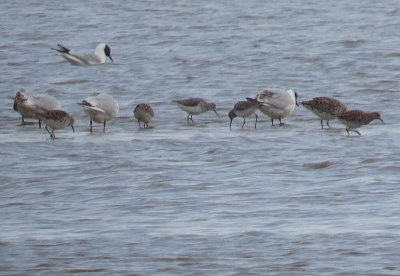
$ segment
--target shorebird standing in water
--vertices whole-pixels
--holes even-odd
[[[382,120],[379,112],[367,112],[359,110],[345,110],[347,111],[343,111],[339,116],[338,114],[338,120],[346,126],[346,130],[349,136],[349,130],[354,130],[358,135],[362,135],[361,134],[357,129],[364,125],[366,125],[373,121],[373,120],[377,119],[383,122],[384,124],[384,121]]]
[[[143,103],[139,103],[135,108],[133,112],[134,113],[134,117],[137,119],[139,126],[140,129],[141,127],[141,122],[143,122],[144,128],[149,128],[149,124],[148,124],[152,119],[154,116],[154,112],[152,108],[149,104]]]
[[[246,122],[245,118],[251,116],[249,115],[255,114],[255,119],[256,117],[255,124],[255,128],[256,128],[258,117],[256,113],[254,112],[263,104],[261,103],[255,99],[249,98],[245,98],[248,100],[246,101],[238,101],[230,111],[228,115],[230,119],[230,130],[231,128],[232,122],[235,117],[243,117],[243,120],[242,129]]]
[[[51,110],[49,111],[37,111],[36,116],[42,120],[46,124],[45,129],[49,132],[51,139],[55,139],[54,129],[62,129],[66,127],[71,126],[71,127],[74,133],[74,129],[73,125],[75,121],[73,117],[66,112],[62,110]],[[50,128],[51,130],[48,129]]]
[[[35,115],[39,111],[46,111],[56,109],[61,109],[60,103],[52,96],[43,94],[37,94],[29,92],[22,88],[16,93],[13,106],[13,109],[21,114],[22,118],[22,124],[25,124],[25,118],[35,118],[39,120],[39,128],[41,128],[41,120]]]
[[[216,110],[216,106],[215,103],[209,102],[201,98],[187,98],[189,99],[179,100],[173,100],[173,102],[177,104],[179,108],[187,112],[188,114],[187,118],[188,124],[190,119],[193,122],[192,116],[195,115],[206,112],[212,109],[219,118],[219,115]]]
[[[271,118],[272,125],[274,125],[274,119],[279,119],[280,125],[283,125],[281,119],[285,118],[292,114],[294,110],[296,105],[298,106],[297,100],[298,96],[297,92],[295,90],[291,89],[287,91],[277,88],[270,88],[262,91],[256,95],[256,100],[263,103],[259,109],[265,114]]]
[[[92,125],[92,121],[103,124],[103,133],[105,130],[106,122],[111,120],[112,118],[116,117],[119,111],[119,106],[117,101],[110,95],[103,93],[98,93],[93,96],[91,96],[85,99],[80,103],[83,107],[86,113],[90,118],[90,132],[93,132]]]
[[[323,124],[323,120],[327,120],[327,125],[330,129],[329,120],[337,119],[337,116],[347,109],[345,105],[340,101],[336,99],[328,97],[315,97],[311,100],[301,102],[303,106],[311,111],[319,117],[321,121],[321,125],[322,129],[324,128]]]

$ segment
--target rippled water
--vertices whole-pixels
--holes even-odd
[[[0,87],[1,91],[0,124],[1,181],[0,226],[0,274],[71,274],[85,272],[101,274],[202,274],[233,275],[254,274],[400,274],[400,186],[398,102],[400,66],[399,36],[400,10],[397,1],[334,1],[322,4],[318,1],[217,1],[193,3],[188,1],[0,1]],[[360,129],[362,136],[354,135],[348,137],[342,125],[333,121],[331,130],[321,130],[319,120],[307,110],[299,106],[283,127],[271,126],[268,118],[261,114],[257,129],[252,128],[253,118],[241,129],[241,119],[236,119],[230,132],[227,114],[235,102],[254,95],[264,87],[296,88],[300,101],[323,95],[338,97],[350,107],[380,112],[386,123],[375,122]],[[58,140],[51,140],[47,132],[36,125],[20,125],[21,118],[12,108],[14,94],[20,87],[55,96],[66,110],[76,118],[75,133],[68,129],[57,131]],[[120,103],[120,115],[108,124],[105,134],[97,124],[93,134],[89,133],[89,121],[77,103],[94,92],[111,93]],[[50,49],[60,43],[75,50],[92,51],[101,40],[111,45],[114,64],[86,67],[72,66]],[[211,112],[194,117],[195,125],[187,125],[186,114],[172,104],[171,99],[199,96],[216,102],[221,119]],[[140,130],[132,116],[133,107],[140,102],[149,102],[157,113],[150,130]]]

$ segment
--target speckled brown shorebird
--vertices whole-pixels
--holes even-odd
[[[254,112],[263,104],[261,103],[255,99],[249,98],[245,98],[248,100],[246,101],[238,101],[230,111],[228,115],[230,119],[230,130],[231,128],[232,122],[235,117],[243,117],[243,120],[242,129],[246,122],[245,118],[251,116],[249,115],[255,114],[256,119],[255,122],[255,128],[256,128],[258,117],[256,113]]]
[[[338,120],[346,126],[346,130],[349,136],[349,130],[354,130],[358,135],[362,135],[361,134],[357,129],[364,125],[366,125],[373,121],[373,120],[377,119],[383,122],[384,122],[381,118],[380,113],[378,112],[367,112],[359,110],[345,110],[347,111],[343,111],[339,116],[338,114]]]
[[[71,126],[71,127],[74,133],[74,129],[73,125],[75,121],[73,117],[66,112],[62,110],[51,110],[49,111],[40,111],[36,113],[36,116],[42,120],[46,124],[45,129],[49,132],[51,139],[55,139],[54,129],[62,129],[66,127]],[[50,128],[51,130],[48,129]]]
[[[327,125],[330,129],[329,120],[337,119],[337,116],[347,109],[345,105],[340,101],[336,99],[328,97],[315,97],[311,100],[301,102],[303,106],[311,111],[319,117],[320,119],[322,129],[324,128],[323,124],[323,120],[327,121]]]
[[[152,108],[149,104],[143,103],[137,104],[133,112],[134,116],[137,120],[139,125],[139,128],[141,128],[141,122],[143,122],[143,127],[145,128],[149,128],[149,123],[152,119],[154,116],[154,112]]]

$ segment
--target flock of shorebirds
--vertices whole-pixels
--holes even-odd
[[[273,126],[275,120],[279,120],[279,125],[283,125],[282,119],[291,115],[298,104],[297,99],[299,94],[294,90],[285,90],[277,88],[270,88],[262,91],[253,98],[249,97],[242,101],[237,102],[228,113],[231,129],[234,118],[243,117],[242,129],[248,116],[255,115],[255,129],[257,125],[258,116],[255,111],[259,110],[270,118]],[[22,115],[22,124],[26,123],[25,118],[39,119],[39,128],[44,121],[45,128],[49,133],[51,138],[55,139],[54,130],[61,129],[71,126],[73,131],[75,119],[61,108],[60,103],[53,97],[49,95],[37,94],[21,89],[15,95],[13,109]],[[341,101],[333,98],[322,96],[300,103],[319,117],[322,130],[324,126],[323,121],[326,120],[329,128],[329,120],[337,119],[346,126],[347,135],[350,135],[349,131],[354,130],[358,135],[362,134],[356,129],[377,119],[383,122],[378,112],[369,112],[347,108]],[[82,100],[80,104],[90,119],[90,132],[94,131],[91,124],[94,122],[103,124],[103,132],[105,131],[106,123],[118,115],[119,109],[118,103],[110,94],[98,93]],[[86,54],[75,53],[58,43],[58,48],[51,48],[57,51],[69,62],[74,65],[92,65],[105,63],[107,56],[113,63],[110,46],[101,42],[96,48],[94,53]],[[212,110],[219,116],[216,109],[216,104],[200,98],[190,98],[181,100],[172,100],[176,105],[187,113],[187,123],[193,122],[192,116]],[[133,115],[137,120],[140,127],[149,128],[149,123],[155,115],[153,109],[148,103],[140,103],[133,109]]]

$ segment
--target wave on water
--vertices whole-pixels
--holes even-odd
[[[87,83],[91,81],[87,79],[71,79],[65,80],[67,79],[62,79],[60,80],[55,80],[51,82],[51,84],[58,85],[63,85],[74,84],[78,84]]]

